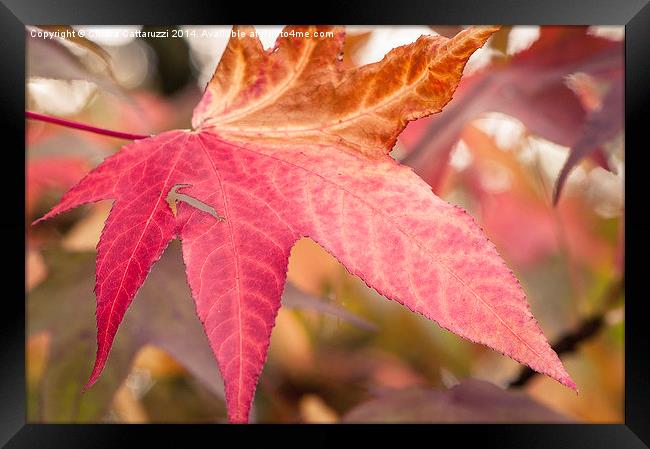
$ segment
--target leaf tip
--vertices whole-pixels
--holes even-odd
[[[47,213],[39,218],[33,221],[31,224],[33,226],[45,221],[54,216],[58,214],[58,212],[56,213],[52,212],[55,210],[53,209]]]
[[[561,383],[572,390],[577,394],[579,393],[577,386],[574,381],[569,377],[571,376],[566,375],[566,376],[562,378]]]
[[[98,376],[96,376],[93,374],[85,384],[82,388],[82,393],[86,393],[95,383],[97,380]]]
[[[105,364],[105,360],[96,359],[93,368],[92,372],[87,382],[82,388],[82,393],[87,392],[96,382],[99,378],[103,370],[104,364]]]
[[[559,367],[559,372],[555,372],[551,374],[547,373],[550,377],[557,381],[561,384],[572,390],[577,394],[578,393],[578,389],[576,384],[566,370],[566,369],[558,357]]]

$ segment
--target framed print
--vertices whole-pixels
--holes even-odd
[[[9,447],[108,447],[129,445],[137,438],[168,447],[183,445],[189,433],[214,442],[225,432],[238,440],[287,432],[332,444],[358,431],[382,439],[439,435],[457,442],[503,447],[648,447],[648,335],[643,312],[643,259],[648,240],[643,209],[643,124],[648,114],[650,7],[646,2],[570,4],[563,2],[424,2],[320,5],[309,13],[301,6],[138,2],[129,5],[68,0],[56,4],[5,1],[2,7],[4,79],[2,111],[7,175],[3,224],[7,260],[3,330],[2,443]]]

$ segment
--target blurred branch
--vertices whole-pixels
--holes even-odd
[[[148,135],[142,135],[110,130],[72,121],[51,116],[30,111],[26,111],[25,116],[29,119],[50,123],[76,129],[117,138],[131,140],[136,140],[148,138]]]
[[[574,352],[578,347],[581,344],[597,334],[603,328],[606,323],[606,315],[616,304],[617,300],[624,289],[624,277],[612,283],[602,297],[602,310],[598,313],[584,319],[577,328],[561,336],[558,340],[552,347],[558,356],[565,354]],[[528,367],[524,367],[516,378],[507,386],[516,388],[525,386],[537,373]]]

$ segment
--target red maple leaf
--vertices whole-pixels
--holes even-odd
[[[452,39],[424,36],[412,44],[394,49],[379,63],[345,70],[339,61],[345,33],[339,28],[289,27],[270,51],[265,51],[251,28],[237,28],[192,118],[193,130],[174,130],[132,143],[107,159],[70,190],[43,220],[86,202],[115,199],[98,246],[96,278],[98,341],[97,358],[88,386],[94,384],[105,364],[116,330],[136,292],[172,238],[181,238],[186,272],[199,315],[224,379],[230,421],[247,422],[255,387],[267,355],[269,339],[282,294],[291,246],[302,236],[311,237],[378,292],[409,307],[463,337],[487,345],[575,389],[573,383],[532,316],[519,283],[469,215],[435,196],[430,187],[409,169],[397,163],[388,154],[407,122],[441,110],[451,97],[468,58],[497,28],[481,27],[463,31]],[[176,215],[166,200],[171,191],[179,200]],[[324,37],[299,37],[317,31]]]

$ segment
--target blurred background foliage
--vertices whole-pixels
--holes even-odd
[[[579,395],[489,349],[465,341],[380,295],[355,278],[314,242],[304,238],[292,249],[286,292],[273,334],[269,358],[257,389],[252,417],[253,422],[370,422],[401,421],[440,422],[623,422],[624,147],[621,114],[606,105],[622,78],[623,29],[615,27],[514,27],[505,27],[471,58],[458,91],[443,113],[411,123],[402,135],[391,155],[414,168],[440,196],[467,209],[479,221],[524,286],[534,314],[578,385]],[[171,246],[138,294],[119,331],[104,374],[90,391],[82,393],[95,353],[94,284],[94,249],[111,204],[102,202],[79,209],[28,230],[26,248],[28,419],[33,422],[226,422],[221,379],[189,296],[178,245]],[[81,27],[94,37],[84,40],[47,40],[31,37],[27,28],[27,109],[126,132],[149,134],[172,128],[189,128],[192,112],[226,45],[229,27]],[[104,158],[118,150],[124,141],[32,121],[27,121],[27,223],[46,212],[70,186]],[[453,35],[464,27],[349,27],[343,63],[348,67],[378,61],[390,48],[414,41],[421,34]],[[553,188],[569,153],[580,147],[581,139],[589,141],[568,177],[557,206],[552,205]],[[182,30],[179,38],[131,38],[121,31]],[[271,47],[280,27],[259,27],[265,47]]]

